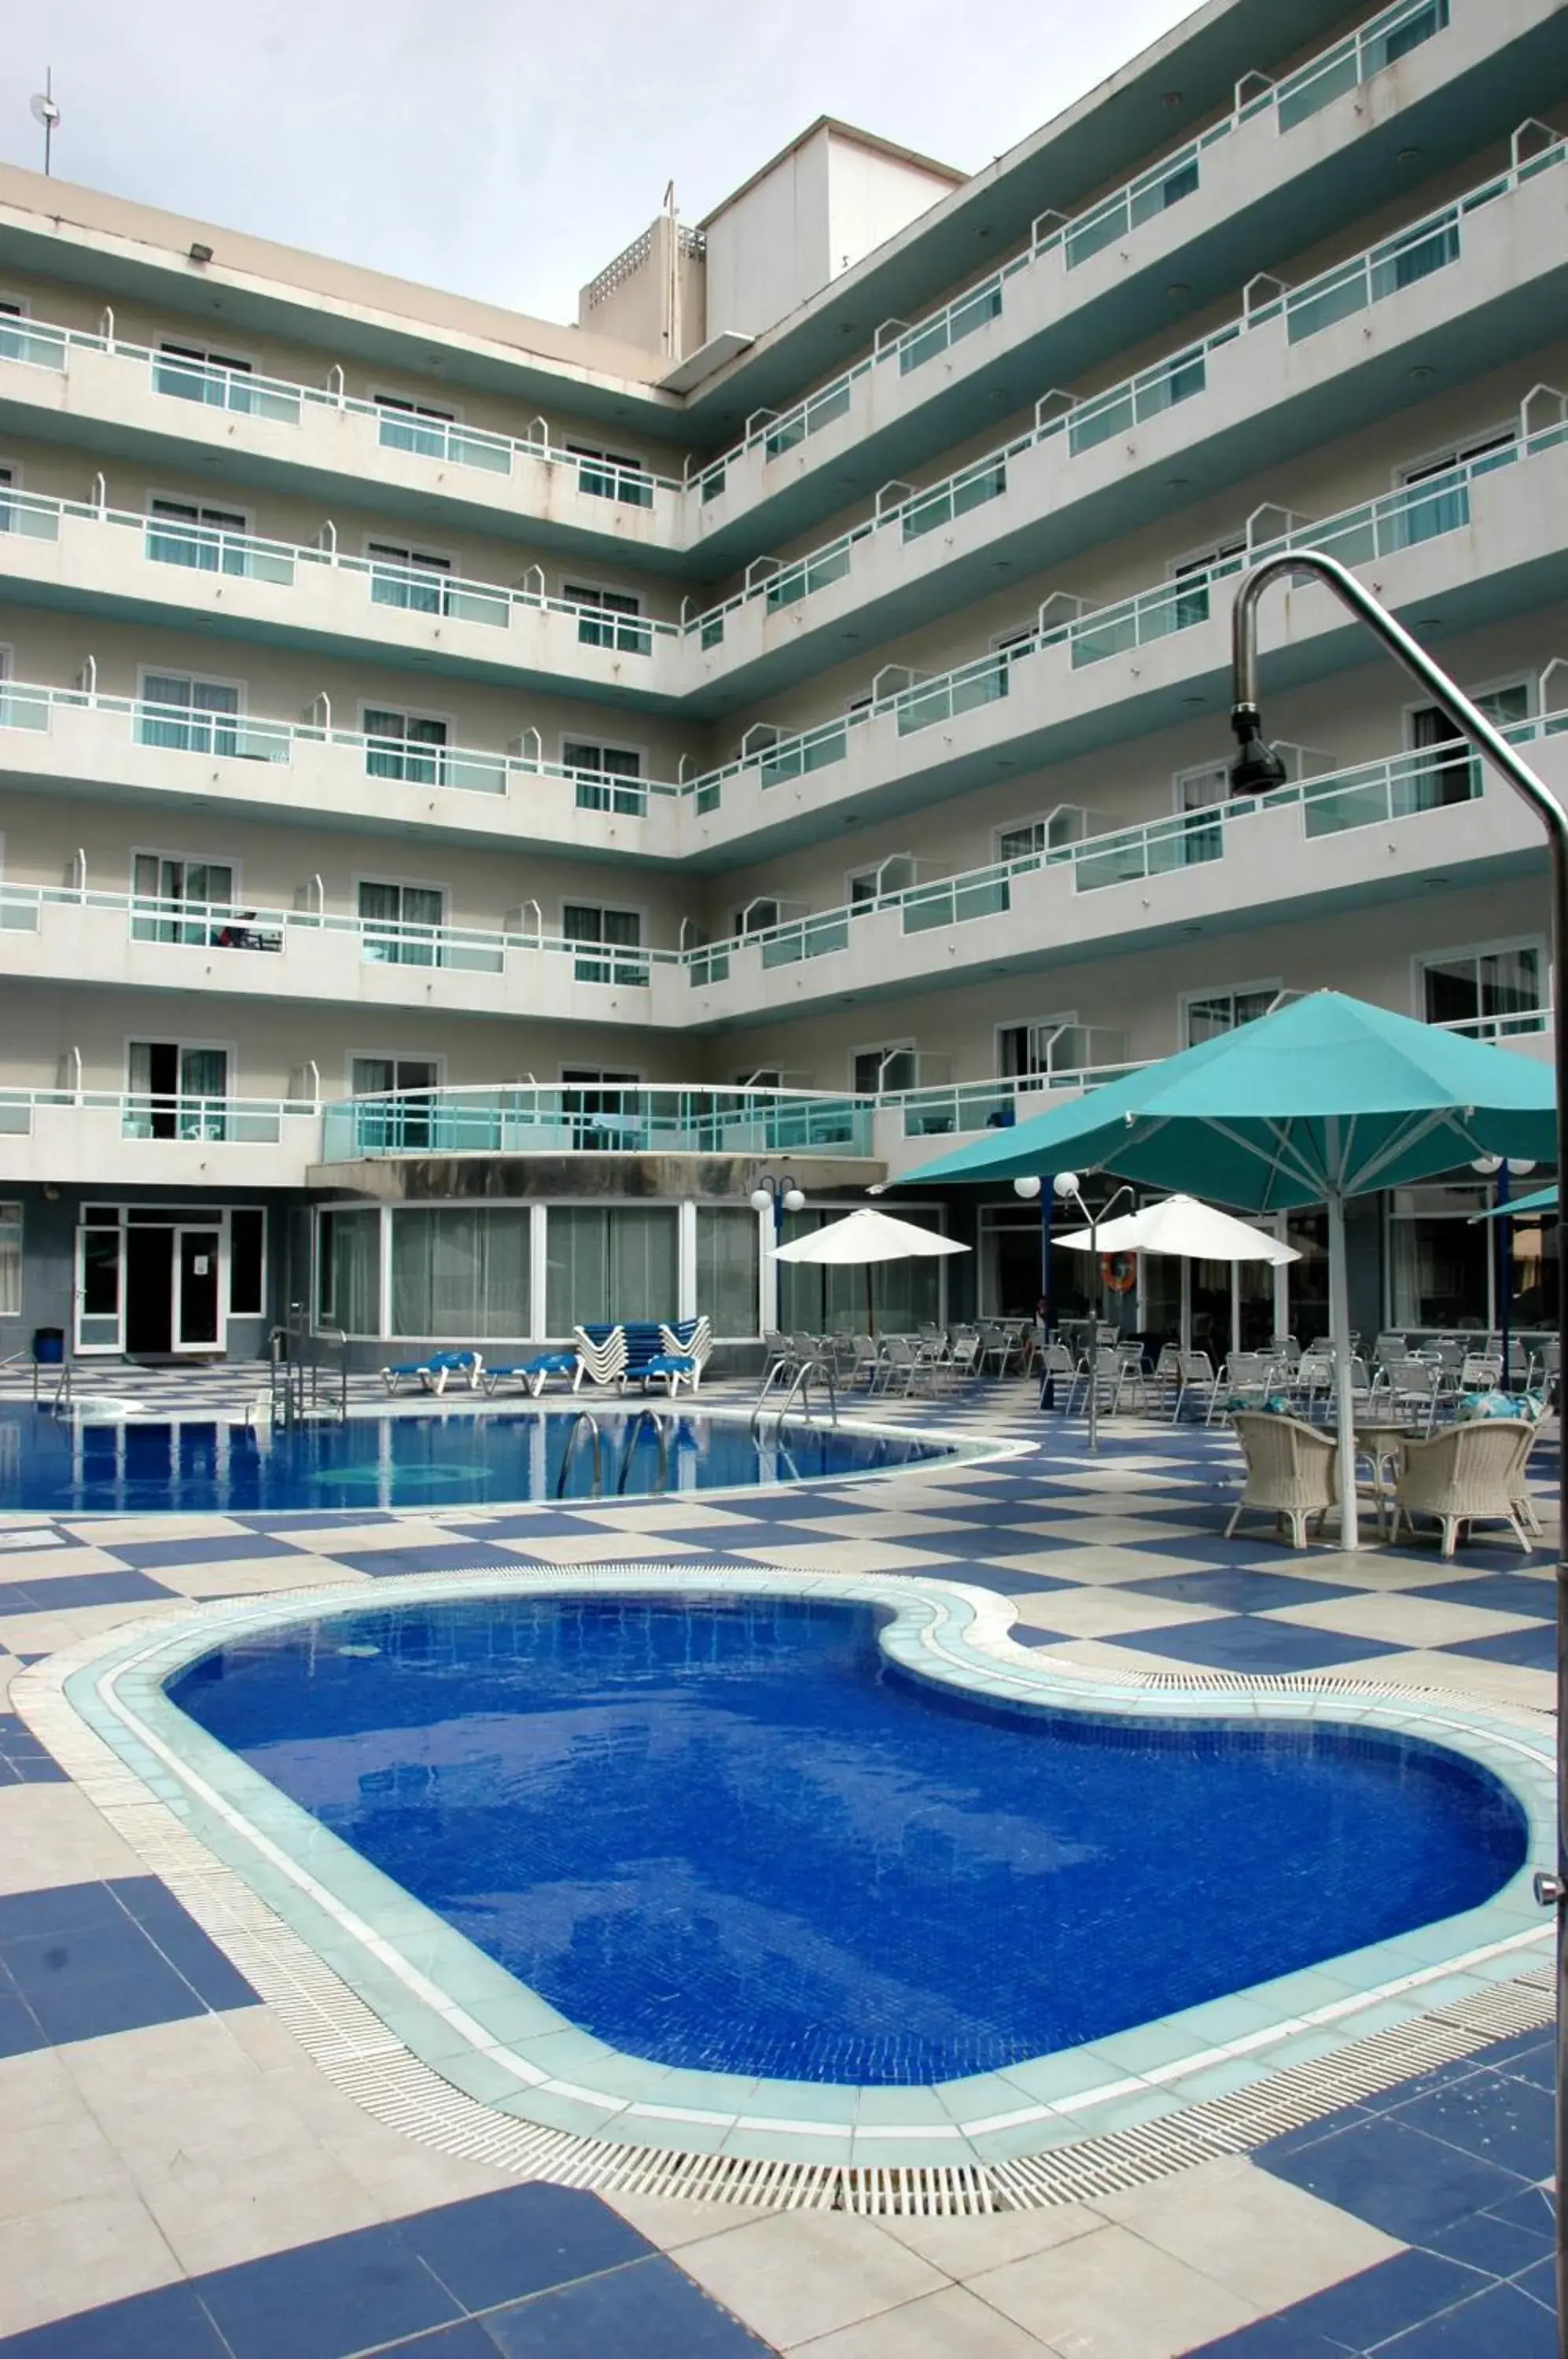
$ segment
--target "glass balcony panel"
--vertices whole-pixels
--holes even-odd
[[[510,600],[504,591],[491,592],[453,585],[445,593],[444,610],[452,618],[495,627],[506,627],[509,622]]]
[[[22,320],[0,315],[0,359],[61,371],[66,367],[67,341],[63,332],[54,329],[36,327]]]
[[[804,442],[808,431],[804,409],[799,409],[768,429],[764,438],[764,456],[770,460]]]
[[[786,932],[765,938],[760,946],[760,963],[764,970],[771,970],[801,962],[806,955],[803,930],[793,927]]]
[[[700,645],[702,649],[708,649],[722,643],[724,637],[724,617],[723,613],[704,618],[700,630]]]
[[[0,685],[0,727],[10,727],[46,733],[49,725],[49,700],[47,692]]]
[[[1116,392],[1104,397],[1082,415],[1074,414],[1068,423],[1069,451],[1075,456],[1109,440],[1130,428],[1135,422],[1135,397],[1129,388],[1118,388]]]
[[[1105,206],[1069,227],[1064,239],[1066,267],[1070,270],[1114,243],[1129,226],[1129,201],[1125,193],[1110,201]]]
[[[59,539],[59,511],[55,508],[17,495],[12,489],[0,490],[0,532],[52,542]]]
[[[1198,189],[1200,178],[1198,158],[1193,155],[1184,158],[1175,168],[1151,182],[1146,182],[1132,191],[1129,206],[1129,226],[1136,227],[1165,212]]]
[[[441,753],[440,783],[458,790],[497,795],[506,794],[507,783],[506,766],[504,759],[444,749]]]

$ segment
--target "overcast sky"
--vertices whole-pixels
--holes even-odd
[[[0,158],[39,168],[42,136],[27,107],[49,66],[62,115],[53,163],[58,177],[558,320],[575,317],[576,290],[648,223],[673,177],[682,217],[695,222],[815,116],[827,112],[973,172],[1098,82],[1188,12],[1182,0],[589,0],[555,7],[523,0],[0,0]]]

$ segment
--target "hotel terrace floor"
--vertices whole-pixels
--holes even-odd
[[[310,2058],[287,2020],[196,1920],[201,1896],[149,1868],[14,1708],[0,1713],[0,2359],[338,2359],[383,2351],[431,2359],[711,2359],[772,2351],[807,2359],[1545,2359],[1552,2350],[1551,2054],[1544,1938],[1507,1988],[1513,2015],[1448,2022],[1443,2060],[1415,2077],[1372,2076],[1352,2100],[1247,2149],[1131,2170],[1092,2198],[964,2217],[869,2216],[569,2189],[443,2151],[369,2110]],[[1468,1697],[1541,1731],[1552,1705],[1551,1557],[1476,1545],[1443,1563],[1433,1544],[1292,1555],[1256,1523],[1221,1538],[1239,1466],[1229,1439],[1117,1420],[1092,1468],[1078,1429],[1036,1413],[1031,1387],[1010,1386],[895,1414],[1029,1442],[1018,1459],[729,1497],[322,1517],[0,1518],[0,1680],[107,1630],[201,1600],[485,1566],[736,1562],[850,1574],[935,1573],[1003,1594],[1022,1644],[1091,1668],[1287,1678],[1324,1673]],[[231,1370],[172,1382],[187,1409],[248,1400],[256,1383]],[[114,1372],[114,1389],[168,1398],[172,1380]]]

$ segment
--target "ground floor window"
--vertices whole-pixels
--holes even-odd
[[[375,1337],[381,1332],[380,1213],[374,1208],[323,1211],[318,1224],[317,1302],[319,1322],[348,1334]]]
[[[1388,1204],[1389,1321],[1396,1330],[1421,1329],[1488,1330],[1492,1323],[1487,1247],[1496,1240],[1486,1224],[1471,1225],[1474,1215],[1488,1207],[1488,1191],[1480,1186],[1432,1186],[1392,1190]]]
[[[0,1201],[0,1317],[15,1317],[20,1315],[23,1231],[23,1207],[18,1201]]]
[[[706,1206],[696,1207],[696,1305],[708,1317],[713,1334],[738,1338],[757,1333],[758,1321],[759,1235],[757,1214],[752,1207]]]
[[[392,1214],[391,1261],[391,1332],[405,1337],[528,1337],[532,1331],[529,1311],[530,1213],[527,1205],[399,1207]]]
[[[866,1273],[863,1267],[781,1263],[777,1265],[779,1282],[779,1325],[783,1332],[813,1334],[866,1332],[868,1322]],[[944,1323],[944,1257],[923,1257],[877,1266],[870,1274],[877,1325],[880,1333],[916,1333],[924,1326]],[[817,1209],[785,1215],[785,1242],[839,1221],[853,1206],[845,1204]],[[942,1223],[935,1211],[900,1207],[899,1217],[939,1231]]]
[[[548,1216],[547,1330],[551,1336],[568,1336],[575,1324],[675,1318],[678,1305],[678,1217],[675,1206],[550,1206]]]

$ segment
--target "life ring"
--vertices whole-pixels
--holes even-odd
[[[1117,1295],[1124,1295],[1133,1290],[1137,1281],[1136,1256],[1131,1254],[1101,1255],[1099,1266],[1102,1282],[1108,1290]]]

